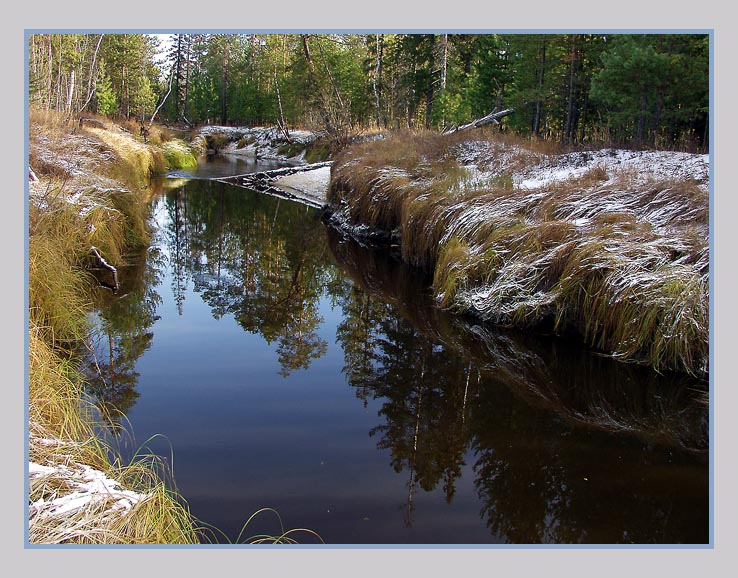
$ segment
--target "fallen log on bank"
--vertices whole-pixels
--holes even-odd
[[[498,125],[500,124],[499,120],[515,112],[515,109],[511,108],[500,111],[494,110],[487,115],[464,125],[457,125],[443,132],[444,135],[451,134],[472,128],[478,128],[493,123]]]

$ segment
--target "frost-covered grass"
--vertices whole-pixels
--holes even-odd
[[[147,215],[150,190],[146,185],[156,166],[163,166],[163,155],[125,131],[108,124],[106,128],[83,128],[65,123],[59,115],[31,110],[29,142],[30,166],[38,179],[29,183],[29,457],[29,542],[36,544],[82,543],[87,544],[192,544],[219,537],[217,529],[205,527],[192,517],[183,498],[174,491],[172,476],[160,458],[140,451],[133,462],[123,462],[117,451],[103,440],[99,433],[116,421],[114,416],[102,416],[83,393],[83,378],[75,370],[74,351],[83,346],[88,336],[89,291],[92,279],[87,270],[94,264],[93,246],[110,265],[120,265],[128,248],[148,241]],[[278,536],[253,536],[247,542],[293,543],[299,533],[315,534],[303,529],[284,531]],[[180,147],[179,143],[170,141],[163,146]]]
[[[95,432],[95,412],[92,405],[84,401],[80,377],[76,373],[72,363],[53,348],[44,338],[45,332],[31,323],[29,341],[29,542],[38,544],[83,543],[197,543],[197,529],[183,501],[163,484],[159,469],[162,464],[150,456],[132,463],[111,460],[112,451]]]
[[[442,306],[474,314],[483,319],[498,324],[580,335],[589,346],[624,360],[647,364],[659,371],[676,370],[704,377],[708,371],[709,217],[706,156],[663,152],[601,151],[555,155],[540,152],[515,144],[486,140],[443,139],[440,135],[404,135],[352,148],[335,160],[328,201],[343,215],[349,227],[363,225],[395,232],[404,261],[433,272],[436,298]]]
[[[109,449],[96,434],[92,409],[83,401],[82,378],[75,372],[72,352],[87,336],[88,293],[91,279],[87,272],[94,246],[107,261],[117,266],[129,245],[146,242],[147,191],[135,187],[148,177],[148,163],[139,162],[140,145],[131,138],[116,134],[98,138],[97,132],[106,133],[105,129],[78,130],[46,114],[31,113],[30,162],[39,180],[29,184],[29,463],[29,541],[33,543],[190,543],[197,540],[193,521],[180,499],[167,488],[159,470],[146,460],[126,465],[111,460]],[[118,172],[127,176],[119,181],[112,177]],[[129,173],[138,165],[140,172]]]

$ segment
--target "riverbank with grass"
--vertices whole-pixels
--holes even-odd
[[[565,152],[544,143],[522,142],[491,132],[472,131],[444,136],[434,132],[397,134],[391,137],[350,147],[335,158],[329,187],[327,221],[362,242],[378,242],[396,247],[403,261],[432,273],[435,298],[440,306],[496,324],[562,335],[574,335],[590,348],[624,361],[647,365],[658,371],[685,372],[706,380],[709,372],[709,156],[677,152],[606,150]]]
[[[84,381],[76,362],[87,344],[91,289],[98,283],[91,270],[105,266],[113,273],[124,263],[129,249],[149,243],[147,223],[152,175],[165,172],[181,161],[191,163],[187,146],[171,141],[167,146],[158,130],[147,143],[133,135],[134,128],[95,118],[94,122],[69,123],[61,116],[31,109],[29,129],[28,275],[29,306],[28,319],[28,456],[29,544],[87,543],[162,544],[200,542],[199,529],[184,500],[177,494],[161,459],[141,454],[126,464],[102,437],[98,427],[105,419],[85,393]]]

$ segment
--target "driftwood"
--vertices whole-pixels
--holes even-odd
[[[114,282],[112,286],[106,283],[101,283],[106,287],[112,289],[113,293],[117,293],[119,286],[117,274],[117,269],[113,266],[108,263],[100,254],[96,247],[92,245],[91,249],[97,258],[101,266],[112,272]]]
[[[499,119],[500,119],[511,114],[516,110],[511,108],[499,111],[495,108],[490,114],[466,124],[455,126],[443,132],[444,135],[451,134],[472,128],[477,128],[492,123],[499,125],[500,124]]]

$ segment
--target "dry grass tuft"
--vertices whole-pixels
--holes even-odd
[[[475,141],[460,149],[461,135],[405,134],[347,149],[334,163],[328,200],[354,224],[393,231],[400,240],[403,260],[434,273],[434,289],[440,306],[473,312],[484,319],[503,325],[548,328],[559,333],[579,333],[588,345],[621,359],[647,364],[659,371],[676,370],[704,377],[708,372],[709,216],[707,189],[692,181],[645,179],[623,171],[612,175],[600,165],[570,180],[537,189],[518,189],[508,177],[533,159],[541,163],[541,152],[499,139]],[[485,181],[469,178],[455,160],[462,149],[476,166],[484,166],[499,176]]]
[[[84,400],[81,376],[76,373],[73,351],[87,338],[90,282],[89,266],[95,264],[92,252],[93,245],[110,264],[117,265],[130,245],[147,242],[147,193],[139,188],[149,176],[151,156],[146,148],[110,128],[69,126],[59,115],[31,110],[30,162],[40,181],[29,184],[29,420],[29,541],[33,543],[196,543],[198,539],[194,522],[182,500],[165,484],[161,466],[150,457],[126,465],[111,457],[113,452],[98,435],[95,423],[102,423],[92,405]],[[121,180],[112,179],[118,171]]]
[[[96,544],[101,543],[197,543],[197,533],[191,516],[178,496],[165,487],[157,470],[144,461],[124,465],[109,459],[112,451],[95,432],[96,412],[94,406],[84,401],[80,377],[76,374],[71,362],[61,357],[43,338],[44,331],[32,324],[29,339],[29,542],[49,544],[74,543]]]

